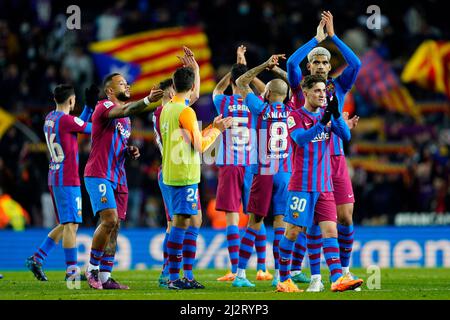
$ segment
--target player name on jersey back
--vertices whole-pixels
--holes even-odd
[[[230,96],[221,94],[214,97],[214,104],[218,114],[222,114],[224,118],[231,116],[233,120],[232,126],[224,131],[215,144],[217,148],[216,164],[220,166],[224,165],[247,166],[256,163],[256,117],[252,115],[249,108],[244,102],[241,96],[236,94]]]
[[[48,176],[48,185],[57,186],[79,186],[80,182],[78,168],[78,148],[77,133],[84,131],[88,124],[81,119],[60,111],[54,110],[47,115],[45,119],[43,129],[46,142],[50,155],[49,171]]]

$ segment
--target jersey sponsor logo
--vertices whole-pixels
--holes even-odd
[[[108,109],[112,106],[114,105],[114,103],[110,101],[106,101],[102,104]]]
[[[116,126],[116,127],[119,131],[119,133],[123,136],[128,139],[129,138],[131,134],[129,130],[126,130],[123,126],[121,122],[118,122]]]
[[[239,111],[243,111],[250,112],[250,111],[248,107],[248,106],[241,104],[237,104],[239,105],[232,105],[228,106],[228,111],[230,112]]]
[[[312,140],[311,141],[311,142],[315,143],[313,142],[325,141],[329,139],[330,137],[329,133],[327,132],[323,132],[319,134]]]
[[[85,122],[81,119],[77,117],[74,117],[74,122],[81,127],[83,126]]]
[[[293,117],[291,116],[290,115],[287,119],[288,128],[290,129],[296,125],[296,123]]]
[[[272,154],[268,154],[267,157],[269,159],[284,159],[290,156],[286,153],[282,154],[270,153]]]

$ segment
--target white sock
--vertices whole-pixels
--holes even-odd
[[[301,274],[301,270],[295,270],[290,272],[291,276],[294,276],[298,274]]]
[[[349,273],[349,267],[342,267],[342,274],[344,275],[348,273]]]
[[[88,273],[89,272],[93,270],[99,270],[99,265],[95,266],[89,263],[88,267],[87,271],[88,269]]]
[[[103,285],[103,283],[104,283],[110,278],[111,274],[110,272],[100,272],[99,274],[99,278]]]
[[[247,270],[238,268],[237,271],[237,277],[244,278],[246,278],[246,271]]]
[[[311,275],[311,281],[315,280],[316,279],[319,281],[321,281],[321,275],[319,274],[317,275]]]
[[[280,277],[279,269],[275,269],[275,278],[279,279]]]

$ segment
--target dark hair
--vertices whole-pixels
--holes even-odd
[[[173,85],[173,81],[172,78],[169,78],[164,80],[159,83],[159,88],[162,90],[164,90],[168,88]]]
[[[179,67],[175,72],[173,76],[173,81],[175,88],[175,89],[178,93],[185,92],[191,89],[192,85],[194,84],[195,78],[195,74],[191,67]]]
[[[306,75],[301,82],[301,88],[304,89],[311,89],[315,84],[319,82],[323,82],[326,86],[326,82],[325,78],[319,75]]]
[[[105,87],[106,89],[106,87],[112,79],[112,78],[116,76],[121,75],[120,73],[114,73],[107,75],[104,79],[102,85],[104,89]]]
[[[54,98],[57,104],[61,104],[67,101],[67,100],[70,96],[75,95],[75,92],[73,86],[66,84],[61,84],[57,86],[56,87],[53,92]]]
[[[231,80],[234,85],[236,85],[236,81],[241,75],[245,74],[248,70],[247,66],[243,64],[239,63],[234,63],[231,69]]]

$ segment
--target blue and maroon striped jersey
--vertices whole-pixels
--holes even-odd
[[[269,175],[273,175],[279,172],[292,172],[292,160],[291,158],[292,152],[287,125],[287,119],[292,111],[291,107],[280,102],[268,103],[263,101],[253,93],[250,93],[246,96],[245,103],[250,109],[252,113],[257,119],[256,134],[257,132],[257,151],[258,149],[257,163],[251,165],[251,172],[255,174]]]
[[[49,164],[48,185],[55,186],[80,186],[78,166],[79,161],[78,152],[78,148],[77,133],[90,133],[91,129],[91,125],[79,118],[56,110],[49,113],[46,117],[43,129],[51,159]]]
[[[341,113],[343,109],[345,97],[347,91],[343,90],[339,82],[332,78],[328,78],[326,88],[327,92],[327,96],[332,96],[334,92],[338,100],[339,109]],[[331,136],[330,151],[330,155],[344,155],[343,142],[338,136],[332,133]],[[290,102],[295,106],[295,109],[301,108],[305,104],[303,93],[300,86],[292,90],[293,92]]]
[[[218,139],[219,147],[216,159],[216,165],[220,166],[223,165],[246,166],[256,163],[256,149],[255,145],[256,141],[256,117],[252,115],[247,105],[245,105],[240,95],[232,95],[230,96],[221,94],[214,97],[214,104],[218,113],[223,115],[223,118],[230,116],[233,117],[233,123],[231,127],[223,132],[221,138]]]
[[[92,116],[92,147],[85,170],[84,175],[90,177],[104,178],[122,185],[127,186],[126,174],[124,165],[127,152],[128,140],[131,134],[131,122],[129,117],[114,119],[108,118],[108,114],[113,108],[117,107],[114,103],[108,100],[101,100],[98,103]]]
[[[327,91],[330,96],[335,91],[339,104],[339,110],[342,112],[344,105],[345,94],[351,89],[356,80],[357,75],[361,67],[361,62],[355,54],[337,35],[334,35],[329,38],[337,47],[348,64],[347,66],[337,78],[327,80]],[[301,107],[304,105],[303,96],[300,86],[300,82],[302,77],[301,69],[299,65],[303,59],[307,57],[308,53],[318,44],[317,39],[313,38],[311,40],[296,50],[289,58],[287,62],[287,73],[290,85],[294,93],[292,99],[296,109]],[[344,155],[342,140],[334,134],[331,135],[332,142],[330,146],[330,155]]]
[[[293,152],[293,172],[289,184],[288,191],[294,191],[317,192],[329,192],[333,191],[331,172],[330,155],[329,151],[331,128],[323,125],[319,122],[323,114],[324,109],[317,113],[310,112],[303,107],[292,111],[287,121]],[[304,144],[300,145],[296,143],[293,134],[299,130],[303,132],[308,131],[312,134]]]

